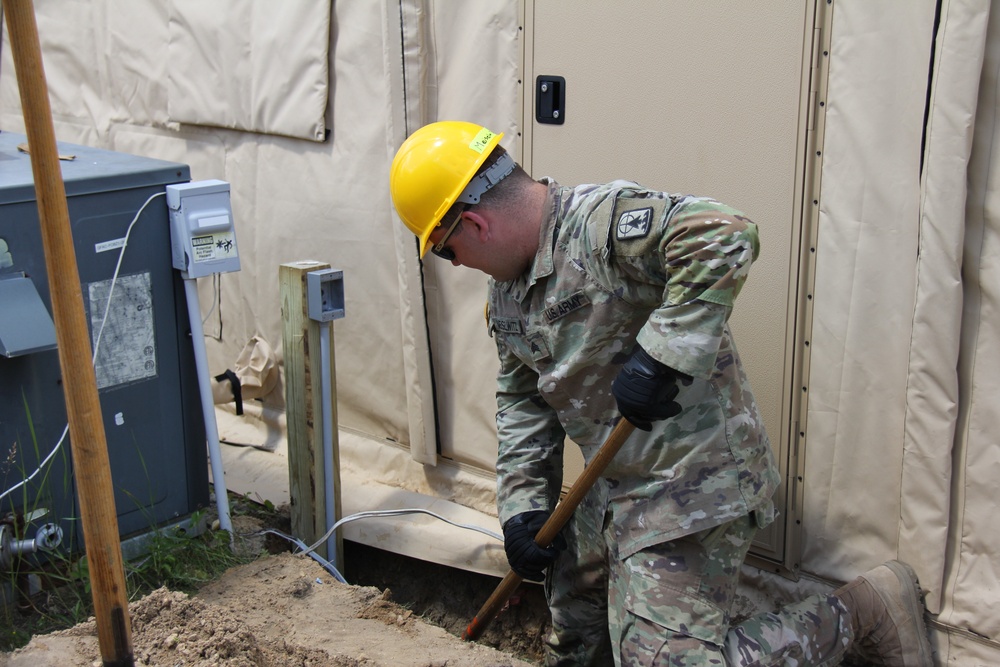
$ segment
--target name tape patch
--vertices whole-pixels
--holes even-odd
[[[494,329],[499,332],[505,334],[524,335],[524,329],[522,321],[518,318],[498,317],[493,317],[492,322]]]
[[[589,298],[582,292],[577,292],[553,305],[545,309],[544,316],[547,322],[551,323],[564,316],[581,308],[590,304]]]

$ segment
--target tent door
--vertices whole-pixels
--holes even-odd
[[[711,196],[744,211],[761,226],[762,254],[735,309],[732,324],[785,480],[778,493],[779,520],[759,536],[752,552],[786,574],[797,569],[797,473],[796,424],[802,384],[795,351],[801,349],[800,273],[809,249],[803,231],[809,210],[803,208],[812,97],[816,9],[813,3],[692,3],[685,0],[642,0],[627,4],[524,0],[524,50],[522,163],[536,177],[551,176],[564,185],[624,178],[667,191]],[[583,461],[578,457],[567,465],[567,480],[575,479]]]

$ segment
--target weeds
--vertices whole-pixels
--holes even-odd
[[[241,551],[231,549],[229,533],[221,531],[206,531],[199,535],[193,536],[181,527],[154,532],[149,542],[148,555],[126,566],[126,578],[130,601],[162,586],[186,593],[193,593],[231,567],[249,562],[254,558],[241,555]],[[198,525],[201,521],[200,512],[192,516],[192,523]]]
[[[192,594],[233,567],[253,561],[263,553],[259,550],[239,548],[240,536],[224,531],[203,529],[209,518],[197,511],[185,525],[154,529],[142,538],[137,557],[128,559],[123,548],[127,594],[132,602],[161,587]],[[71,627],[88,619],[94,613],[86,556],[69,557],[52,553],[44,564],[21,562],[21,571],[11,574],[6,586],[10,599],[0,605],[0,651],[7,652],[25,645],[33,636]],[[246,497],[230,495],[233,516],[249,516],[264,524],[272,525],[280,520],[272,503],[259,504]],[[41,591],[30,595],[32,580]]]

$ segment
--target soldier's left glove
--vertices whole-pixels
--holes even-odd
[[[566,547],[565,539],[558,533],[552,544],[544,548],[535,543],[535,536],[548,520],[550,512],[535,510],[520,513],[509,519],[503,526],[505,552],[512,570],[524,579],[531,581],[543,581],[544,571],[556,559],[558,552]]]
[[[681,412],[681,406],[674,400],[679,391],[678,380],[686,376],[652,358],[641,346],[636,345],[630,358],[623,366],[612,385],[612,392],[617,402],[620,413],[637,428],[650,432],[653,422],[673,417]]]

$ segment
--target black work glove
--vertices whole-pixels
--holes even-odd
[[[678,379],[688,377],[653,359],[641,346],[636,345],[629,360],[624,364],[612,385],[612,392],[617,401],[620,413],[637,428],[649,432],[652,427],[652,422],[673,417],[681,412],[681,406],[674,400],[679,391]]]
[[[564,538],[558,534],[550,546],[543,548],[536,543],[534,538],[550,516],[549,512],[538,510],[520,513],[509,519],[503,526],[504,546],[508,561],[512,570],[524,579],[532,581],[543,581],[544,571],[556,559],[558,552],[567,547]]]

